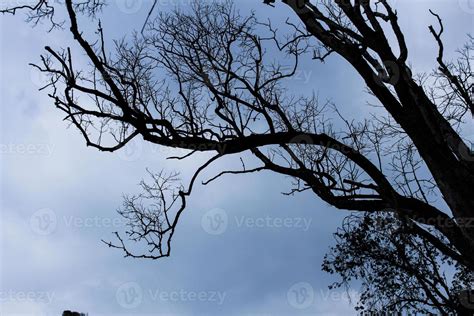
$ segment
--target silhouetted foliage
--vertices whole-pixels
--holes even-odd
[[[325,257],[322,270],[340,275],[343,279],[330,287],[348,287],[355,280],[362,281],[360,296],[360,300],[356,309],[365,312],[373,313],[390,312],[404,312],[410,314],[446,314],[469,315],[469,308],[474,306],[464,304],[460,300],[460,293],[467,288],[474,288],[474,276],[471,271],[445,255],[424,238],[423,234],[406,219],[390,213],[367,213],[363,214],[354,214],[346,218],[341,229],[335,234],[337,243]],[[443,236],[438,236],[441,241]]]

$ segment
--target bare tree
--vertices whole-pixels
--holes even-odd
[[[171,159],[185,159],[203,152],[213,153],[212,157],[199,168],[186,186],[173,186],[179,176],[162,173],[153,177],[153,184],[142,183],[145,193],[126,199],[120,213],[129,220],[128,239],[146,244],[150,249],[144,254],[134,252],[118,232],[118,242],[106,242],[110,247],[119,248],[129,257],[156,259],[170,255],[172,238],[189,196],[202,171],[224,156],[250,152],[261,164],[249,167],[242,158],[241,169],[225,170],[202,183],[207,184],[224,175],[269,171],[292,177],[295,185],[290,193],[311,191],[335,208],[365,213],[377,212],[403,219],[412,233],[423,237],[424,245],[467,269],[474,270],[474,200],[471,193],[474,183],[474,157],[468,144],[463,138],[463,128],[474,116],[472,61],[474,41],[471,36],[455,62],[445,61],[442,37],[444,27],[440,16],[431,11],[435,25],[428,28],[438,48],[435,71],[427,75],[414,75],[408,66],[409,51],[395,11],[386,0],[326,1],[291,0],[283,1],[295,14],[301,24],[285,21],[292,32],[283,37],[270,22],[258,21],[254,15],[241,16],[231,2],[193,3],[189,8],[147,19],[142,32],[127,40],[117,41],[112,49],[105,48],[104,31],[99,21],[97,39],[91,43],[80,29],[78,14],[94,18],[103,5],[101,1],[74,2],[66,0],[64,4],[71,33],[90,63],[91,68],[77,69],[72,50],[47,47],[41,63],[33,66],[51,77],[46,87],[56,106],[66,114],[66,119],[79,130],[88,145],[103,151],[117,151],[137,136],[155,144],[189,150],[187,155]],[[322,62],[332,55],[337,55],[346,60],[361,77],[385,114],[373,115],[362,122],[345,119],[331,103],[321,104],[315,96],[295,96],[286,87],[286,80],[295,75],[300,59],[311,57]],[[34,6],[29,6],[29,18],[34,24],[40,18],[54,19],[54,7],[46,1],[40,1]],[[278,52],[291,67],[276,62],[269,50]],[[3,13],[14,13],[23,7],[3,8]],[[60,27],[62,22],[52,22],[53,27]],[[276,5],[276,1],[263,1],[267,4]]]

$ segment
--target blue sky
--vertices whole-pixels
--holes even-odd
[[[1,315],[59,315],[62,310],[71,309],[95,315],[348,315],[354,313],[345,293],[326,288],[335,278],[319,270],[322,259],[332,242],[332,234],[347,213],[333,209],[309,193],[288,197],[280,194],[290,188],[290,179],[269,173],[223,178],[207,186],[196,186],[176,233],[171,258],[155,261],[124,259],[122,253],[107,248],[100,240],[113,238],[111,232],[124,229],[116,210],[120,206],[123,193],[137,193],[139,180],[146,177],[146,167],[155,172],[163,169],[180,171],[184,177],[189,176],[203,157],[180,162],[165,160],[172,150],[137,141],[118,153],[102,153],[86,147],[78,132],[62,121],[62,113],[56,110],[44,93],[36,91],[43,79],[26,64],[37,60],[44,46],[63,47],[72,44],[67,31],[46,33],[44,27],[32,28],[23,22],[21,16],[0,18],[0,84],[1,146],[0,297]],[[445,0],[394,0],[410,49],[410,58],[415,72],[429,71],[434,65],[435,46],[426,26],[435,23],[427,8],[432,8],[444,18],[446,51],[448,58],[464,42],[466,33],[472,32],[474,24],[474,2],[470,0],[449,1]],[[303,61],[300,76],[289,83],[293,93],[309,93],[314,90],[323,99],[331,98],[346,114],[359,118],[370,112],[365,102],[369,99],[359,78],[340,58],[334,57],[323,65],[309,59]],[[108,37],[118,38],[140,27],[150,1],[128,1],[128,6],[118,0],[111,1],[102,18]],[[243,13],[253,8],[260,18],[281,22],[293,15],[280,3],[273,9],[256,1],[238,1]],[[235,157],[220,162],[206,172],[203,179],[226,167],[235,166]],[[216,214],[226,217],[225,225],[215,232],[207,220]],[[169,10],[177,1],[161,0],[159,10]],[[90,31],[96,26],[88,24],[83,27]]]

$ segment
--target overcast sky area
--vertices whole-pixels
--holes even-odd
[[[164,159],[174,151],[138,141],[115,153],[102,153],[87,147],[76,129],[68,128],[61,112],[55,108],[46,93],[37,91],[43,80],[27,63],[38,61],[45,45],[55,48],[75,46],[68,30],[46,33],[47,25],[32,28],[19,16],[0,16],[0,114],[1,118],[0,187],[1,212],[0,229],[0,315],[60,315],[65,308],[94,315],[350,315],[355,314],[344,290],[327,290],[336,277],[321,271],[322,259],[334,242],[332,235],[348,213],[330,207],[311,194],[304,193],[289,197],[282,194],[291,188],[291,179],[269,173],[225,177],[207,186],[198,185],[193,192],[174,237],[171,257],[154,261],[124,258],[120,251],[107,248],[100,239],[112,240],[112,231],[124,231],[123,223],[116,210],[121,204],[123,194],[139,192],[138,182],[147,177],[146,167],[155,173],[162,169],[181,171],[183,178],[190,176],[204,156],[178,162]],[[429,71],[434,67],[437,48],[428,31],[428,25],[437,23],[428,12],[430,8],[440,14],[445,24],[446,58],[453,57],[455,49],[461,46],[474,26],[474,0],[393,0],[409,46],[409,59],[415,72]],[[359,77],[336,55],[323,64],[306,57],[297,76],[288,83],[294,94],[317,92],[322,100],[331,99],[349,117],[362,118],[371,110],[366,104],[369,98]],[[101,17],[107,39],[117,39],[140,27],[152,1],[111,1]],[[294,15],[279,1],[274,9],[255,0],[237,1],[242,13],[254,9],[259,18],[281,23]],[[237,156],[219,162],[204,173],[201,180],[211,177],[224,168],[239,168]],[[178,3],[185,6],[187,1],[159,0],[157,10],[166,11]],[[96,24],[81,25],[89,37]],[[214,223],[219,217],[225,222]]]

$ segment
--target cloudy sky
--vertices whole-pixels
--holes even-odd
[[[199,158],[180,162],[165,160],[172,151],[137,141],[118,153],[102,153],[86,147],[78,132],[66,124],[44,93],[37,91],[43,79],[27,65],[37,60],[45,44],[57,49],[72,44],[69,32],[45,32],[47,25],[33,29],[20,17],[0,16],[0,112],[1,119],[0,184],[1,215],[0,228],[0,315],[59,315],[65,308],[96,315],[348,315],[354,313],[346,293],[326,288],[335,278],[319,270],[323,257],[332,243],[332,234],[347,213],[333,209],[309,193],[287,198],[280,193],[290,188],[290,179],[270,173],[224,178],[208,186],[196,186],[176,233],[171,257],[156,261],[123,258],[122,253],[107,248],[100,240],[113,238],[111,232],[124,229],[116,211],[125,193],[138,193],[138,182],[146,176],[146,167],[155,172],[163,169],[180,171],[184,178],[192,173]],[[416,72],[428,71],[434,66],[435,44],[428,34],[427,26],[435,22],[428,12],[430,7],[445,19],[447,57],[464,42],[466,33],[472,32],[474,24],[474,0],[394,0],[410,48],[410,60]],[[295,93],[318,92],[321,99],[330,99],[355,118],[363,116],[370,111],[365,104],[368,98],[358,76],[340,58],[334,57],[323,65],[311,60],[304,60],[298,77],[289,83]],[[150,5],[149,1],[133,0],[111,1],[102,18],[108,38],[119,38],[140,27]],[[254,9],[260,18],[281,22],[292,15],[282,4],[273,9],[256,1],[246,0],[237,2],[244,13]],[[207,171],[203,178],[211,176],[218,170],[235,165],[235,159],[227,159]],[[169,10],[178,2],[173,0],[161,0],[159,10]],[[209,222],[217,214],[226,220],[217,230]],[[83,25],[84,29],[93,29],[96,25]]]

